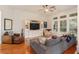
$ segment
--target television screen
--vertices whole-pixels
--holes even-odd
[[[30,23],[30,30],[36,30],[40,29],[40,24],[38,23]]]

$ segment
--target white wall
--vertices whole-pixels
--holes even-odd
[[[4,28],[4,18],[12,19],[13,21],[13,30],[11,30],[15,33],[21,33],[21,29],[24,28],[25,24],[24,23],[25,20],[41,20],[41,21],[45,20],[43,16],[42,18],[39,14],[32,13],[25,11],[27,12],[23,11],[12,9],[8,7],[0,6],[0,9],[2,13],[1,22],[1,26],[2,26],[1,30],[1,34],[2,36],[5,31]]]
[[[3,29],[4,25],[4,18],[8,18],[13,20],[13,31],[16,32],[21,32],[21,30],[23,26],[21,25],[23,25],[22,22],[22,21],[27,20],[43,20],[43,18],[42,18],[38,15],[34,13],[31,13],[17,10],[13,10],[9,8],[3,8],[1,9],[2,13],[2,32],[4,32],[4,27]]]

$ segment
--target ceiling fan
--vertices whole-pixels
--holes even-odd
[[[40,9],[44,11],[44,13],[50,12],[54,12],[52,11],[56,10],[56,7],[51,5],[42,5],[42,9]]]

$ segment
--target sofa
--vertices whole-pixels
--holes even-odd
[[[76,41],[76,37],[72,35],[63,35],[65,36],[57,37],[52,37],[52,38],[48,40],[46,38],[45,45],[43,42],[43,45],[40,41],[39,42],[40,38],[36,39],[35,38],[32,40],[30,40],[30,44],[32,48],[35,52],[35,53],[40,54],[63,54],[65,50],[66,50],[73,45],[77,43]]]

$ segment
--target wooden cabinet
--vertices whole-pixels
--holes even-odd
[[[12,43],[12,39],[11,36],[7,35],[3,35],[2,39],[2,43],[7,43],[5,44],[9,43]]]
[[[24,37],[22,36],[19,35],[21,34],[15,33],[12,35],[8,35],[10,34],[5,33],[2,38],[2,43],[5,44],[14,44],[18,43],[16,44],[20,43],[24,43]]]

